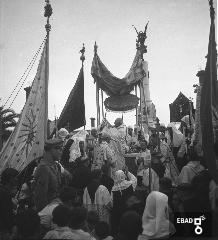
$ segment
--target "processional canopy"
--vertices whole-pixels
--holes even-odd
[[[147,24],[144,32],[138,32],[136,28],[135,29],[137,33],[136,48],[137,49],[136,54],[130,69],[126,75],[122,78],[115,77],[107,68],[102,62],[99,57],[97,53],[97,48],[95,44],[95,52],[92,64],[91,73],[94,79],[94,82],[98,84],[98,88],[102,90],[109,96],[104,102],[105,108],[110,111],[121,112],[131,111],[137,107],[139,102],[139,98],[131,93],[136,85],[140,84],[144,77],[145,73],[143,69],[143,54],[147,52],[146,46],[144,44],[146,38]]]

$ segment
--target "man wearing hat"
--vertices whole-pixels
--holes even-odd
[[[61,166],[56,162],[60,159],[62,152],[63,141],[60,139],[55,138],[57,139],[51,139],[46,142],[44,148],[44,153],[43,158],[39,164],[34,174],[35,187],[34,190],[34,199],[37,210],[38,211],[42,210],[44,207],[54,199],[57,198],[61,185]]]

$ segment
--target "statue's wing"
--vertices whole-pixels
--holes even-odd
[[[146,34],[147,29],[149,21],[148,21],[145,27],[144,33]]]

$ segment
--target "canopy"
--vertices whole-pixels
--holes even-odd
[[[129,71],[124,78],[118,78],[113,75],[106,67],[102,62],[99,57],[97,53],[95,53],[92,64],[91,73],[94,79],[95,80],[93,81],[98,83],[98,87],[105,91],[107,95],[112,96],[124,95],[129,93],[133,90],[135,85],[137,84],[143,79],[144,75],[144,71],[142,65],[141,51],[137,50],[135,58]]]

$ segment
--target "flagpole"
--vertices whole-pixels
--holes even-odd
[[[96,101],[97,115],[97,128],[100,124],[100,113],[99,98],[99,92],[98,81],[96,81]],[[96,41],[94,47],[94,52],[95,56],[97,55],[97,51],[98,45],[97,47]]]
[[[46,142],[48,135],[47,137],[48,133],[47,130],[48,130],[47,126],[48,118],[48,89],[49,71],[49,33],[51,29],[51,26],[49,22],[49,19],[52,14],[52,8],[50,4],[49,0],[45,0],[46,4],[44,8],[45,11],[43,16],[47,18],[47,22],[45,26],[46,32],[46,46],[45,67],[45,114],[44,131],[44,139]]]
[[[81,50],[80,51],[81,55],[82,54],[80,57],[81,62],[82,60],[82,72],[83,70],[85,58],[84,54],[85,52],[85,47],[83,42],[83,46]],[[84,131],[85,129],[86,124],[84,122]],[[83,97],[84,99],[84,96]]]

